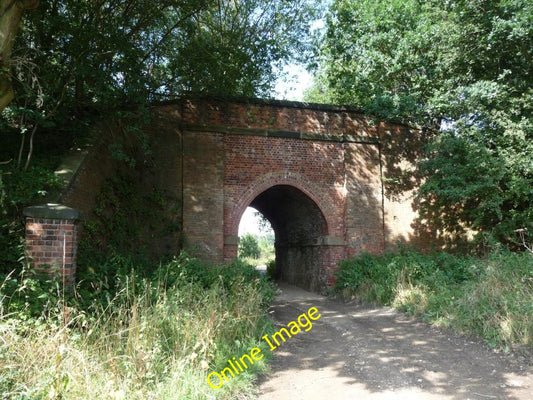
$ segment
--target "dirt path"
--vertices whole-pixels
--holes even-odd
[[[449,332],[432,328],[426,324],[387,308],[372,308],[355,305],[343,304],[288,285],[280,285],[281,292],[270,311],[278,330],[312,307],[316,307],[321,315],[308,332],[301,332],[289,338],[273,351],[274,355],[271,374],[260,383],[258,400],[320,400],[325,399],[338,400],[392,399],[396,400],[439,399],[500,399],[533,400],[533,371],[531,358],[496,354],[481,344]]]

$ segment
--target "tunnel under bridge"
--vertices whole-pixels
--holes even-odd
[[[275,233],[276,262],[278,278],[312,291],[322,291],[333,284],[334,279],[332,274],[340,260],[364,252],[380,253],[400,240],[408,240],[412,235],[413,214],[409,188],[388,187],[386,183],[410,167],[410,160],[402,156],[412,147],[418,133],[407,126],[387,123],[375,123],[357,111],[341,107],[277,101],[255,100],[228,102],[202,99],[184,101],[159,107],[158,112],[176,119],[182,150],[183,204],[183,230],[186,247],[197,250],[197,254],[214,264],[226,262],[238,256],[238,226],[245,209],[250,206],[261,212],[270,222]]]

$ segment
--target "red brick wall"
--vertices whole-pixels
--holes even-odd
[[[74,220],[36,218],[26,217],[25,249],[28,260],[34,270],[57,276],[63,279],[65,283],[70,285],[74,283],[76,270],[77,232],[77,226]]]
[[[185,246],[196,255],[216,264],[222,262],[223,258],[223,201],[224,197],[223,178],[223,144],[222,135],[217,133],[210,133],[206,134],[201,132],[189,133],[183,132],[183,229]]]
[[[136,121],[107,118],[96,125],[93,134],[97,139],[82,162],[80,167],[57,202],[81,211],[81,221],[79,225],[79,235],[83,236],[84,223],[95,219],[94,210],[99,196],[106,183],[117,177],[131,185],[138,191],[140,197],[146,196],[155,188],[165,196],[166,210],[156,212],[161,213],[167,212],[166,226],[171,223],[180,224],[181,212],[175,212],[181,207],[182,187],[182,156],[181,131],[174,117],[159,113],[154,109],[154,117],[149,124],[141,128],[149,147],[149,152],[144,152],[144,145],[136,134],[126,128],[131,124],[136,124]],[[178,253],[181,247],[181,233],[174,231],[162,234],[165,229],[162,222],[146,218],[140,235],[148,256],[155,259],[162,254]],[[135,161],[134,168],[111,154],[113,147],[119,148],[126,155]],[[151,230],[151,226],[160,222],[161,226]],[[128,210],[133,214],[137,210]],[[157,215],[152,219],[158,219]]]
[[[238,227],[242,213],[257,195],[275,185],[291,185],[301,190],[317,204],[327,221],[329,234],[335,236],[342,235],[344,231],[344,199],[341,192],[344,184],[344,174],[343,143],[334,143],[306,141],[291,139],[226,135],[224,139],[224,166],[225,236],[237,236]]]
[[[315,290],[320,290],[334,282],[331,272],[342,258],[364,252],[380,253],[400,240],[409,241],[416,236],[411,227],[414,215],[409,194],[413,187],[399,180],[414,162],[419,134],[405,126],[385,123],[375,123],[355,110],[340,107],[284,102],[253,100],[231,102],[201,99],[184,101],[164,106],[158,110],[168,115],[173,115],[180,124],[190,147],[194,141],[198,147],[193,158],[188,156],[188,149],[184,149],[184,186],[188,192],[184,199],[184,232],[193,244],[207,252],[206,258],[218,263],[237,256],[237,232],[242,213],[261,194],[275,186],[286,185],[296,188],[313,202],[326,221],[327,231],[325,242],[311,246],[285,243],[277,254],[296,265],[313,263],[307,269],[307,273],[318,275],[309,280],[302,271],[290,279],[309,282],[304,285]],[[294,231],[302,221],[289,221]],[[283,197],[279,197],[279,207],[283,208]]]
[[[307,199],[308,221],[301,214],[298,220],[292,220],[283,202],[290,202],[289,210],[297,214],[298,197],[287,189],[270,194],[279,201],[272,210],[266,203],[260,203],[279,222],[287,219],[286,242],[279,246],[285,262],[299,262],[306,268],[290,279],[306,279],[308,289],[321,290],[334,282],[331,272],[342,258],[366,251],[381,252],[398,241],[415,242],[418,237],[413,225],[412,190],[418,184],[404,173],[410,170],[419,153],[420,133],[403,125],[377,122],[355,110],[343,107],[263,100],[188,99],[153,107],[155,119],[147,130],[157,147],[157,158],[166,161],[158,167],[158,184],[181,193],[183,204],[183,240],[187,248],[196,250],[198,255],[216,264],[237,256],[237,232],[242,212],[263,193],[277,186],[291,187]],[[67,204],[83,209],[90,208],[102,177],[110,173],[108,166],[100,170],[92,165],[105,165],[105,154],[98,154],[82,172],[77,183],[66,196]],[[313,233],[308,228],[314,218],[325,220],[325,232]],[[299,229],[306,232],[305,244],[292,239]],[[311,280],[304,274],[314,274]]]

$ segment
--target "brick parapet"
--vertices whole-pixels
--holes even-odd
[[[262,131],[299,132],[313,134],[339,136],[348,135],[358,137],[371,137],[378,138],[380,131],[392,126],[401,126],[397,124],[386,124],[376,125],[373,119],[366,116],[359,110],[348,107],[259,99],[250,99],[236,100],[200,98],[196,99],[184,99],[158,106],[157,109],[173,116],[184,124],[191,124],[209,127],[223,127],[231,129],[243,128]]]
[[[73,285],[75,281],[78,231],[77,222],[79,214],[76,210],[57,205],[44,205],[46,206],[28,207],[23,211],[26,217],[25,226],[25,250],[26,260],[33,270],[55,277],[59,277],[66,285]]]
[[[158,150],[159,185],[176,188],[175,192],[182,202],[183,241],[188,248],[197,248],[202,257],[214,263],[226,261],[236,256],[238,247],[238,226],[245,208],[253,203],[262,193],[281,186],[294,188],[302,194],[302,198],[285,191],[295,205],[302,199],[306,200],[306,210],[312,214],[308,221],[287,221],[294,225],[283,234],[288,237],[296,237],[299,230],[307,230],[314,217],[325,230],[304,238],[310,243],[320,244],[307,247],[298,254],[291,240],[284,255],[288,259],[301,259],[302,263],[315,263],[307,273],[321,274],[308,283],[315,288],[331,284],[333,280],[331,273],[340,259],[363,252],[380,252],[398,239],[411,240],[414,236],[411,225],[414,215],[411,205],[410,191],[414,185],[406,186],[405,171],[412,167],[420,149],[415,130],[400,124],[377,122],[353,108],[290,102],[250,99],[189,99],[154,106],[154,125],[157,129],[147,128]],[[77,181],[65,198],[69,205],[90,210],[104,177],[112,175],[115,169],[107,151],[95,149],[80,170]],[[283,199],[275,207],[283,208]]]

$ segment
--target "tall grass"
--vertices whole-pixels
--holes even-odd
[[[403,250],[398,253],[390,253],[379,256],[364,255],[355,259],[342,262],[337,274],[336,292],[345,297],[357,297],[363,301],[389,305],[417,316],[423,317],[435,324],[452,328],[460,332],[478,335],[492,346],[507,349],[514,347],[522,347],[533,351],[533,256],[528,253],[513,253],[506,251],[495,252],[484,258],[451,255],[444,252],[424,255],[413,251]]]
[[[1,286],[4,292],[0,309],[0,398],[11,399],[243,399],[253,394],[253,378],[267,368],[264,359],[217,390],[212,389],[206,382],[207,373],[220,371],[231,357],[241,355],[254,347],[262,347],[259,338],[271,329],[264,310],[273,294],[272,287],[249,267],[242,264],[235,264],[216,269],[207,268],[196,260],[181,257],[163,266],[150,278],[140,278],[134,273],[116,277],[116,290],[111,298],[108,293],[94,293],[91,300],[70,298],[65,300],[61,293],[49,297],[53,303],[48,305],[46,314],[29,316],[27,310],[20,309],[20,291],[7,294],[8,280]],[[40,293],[45,297],[56,289]]]

